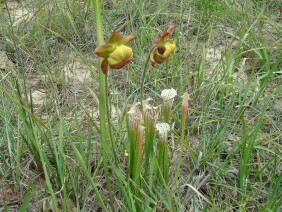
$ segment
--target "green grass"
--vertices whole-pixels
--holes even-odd
[[[100,100],[98,59],[94,52],[97,42],[93,1],[35,0],[20,1],[14,8],[10,1],[2,0],[0,6],[0,119],[0,210],[85,211],[95,210],[153,211],[282,211],[282,132],[282,44],[281,0],[246,1],[216,0],[196,0],[124,1],[102,1],[102,19],[105,35],[104,40],[108,39],[113,30],[138,36],[131,44],[135,57],[132,63],[120,70],[109,70],[107,78],[107,89],[111,118],[104,123],[111,127],[112,137],[107,130],[105,142],[101,144],[101,133],[99,111]],[[169,179],[162,175],[157,156],[157,145],[160,139],[157,133],[144,139],[154,140],[154,153],[145,153],[151,162],[142,160],[140,174],[135,180],[127,177],[128,170],[127,157],[123,156],[125,149],[130,150],[127,126],[127,112],[132,105],[140,100],[140,86],[145,62],[151,49],[154,36],[161,33],[169,24],[175,24],[176,28],[169,37],[174,39],[177,49],[168,61],[168,75],[165,63],[152,68],[148,66],[144,89],[144,99],[151,96],[154,107],[162,104],[161,91],[168,88],[175,88],[178,92],[168,121],[171,127],[168,137],[168,153],[165,165],[169,165]],[[191,98],[186,123],[181,119],[181,97],[185,91]],[[20,8],[29,12],[20,21],[14,14]]]

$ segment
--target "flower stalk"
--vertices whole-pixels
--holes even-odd
[[[107,189],[108,190],[110,199],[112,204],[113,204],[113,200],[111,191],[110,184],[108,169],[108,147],[106,135],[107,135],[106,118],[106,112],[107,114],[106,107],[106,95],[107,97],[106,88],[106,75],[101,71],[99,71],[99,87],[100,91],[99,100],[100,125],[101,148],[102,150],[103,164],[105,173]],[[101,15],[100,4],[99,0],[93,0],[94,13],[95,17],[96,25],[97,45],[100,46],[104,44],[103,31],[102,19]],[[99,58],[99,64],[102,64],[102,60],[103,59]]]
[[[145,62],[145,64],[143,70],[141,81],[140,90],[140,95],[141,107],[143,110],[143,99],[144,87],[145,79],[147,71],[147,67],[149,63],[150,59],[150,55],[153,49],[152,48]]]

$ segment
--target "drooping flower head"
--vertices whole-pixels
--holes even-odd
[[[126,45],[127,43],[136,38],[136,36],[131,35],[123,36],[121,35],[117,32],[113,32],[106,44],[100,46],[95,49],[95,54],[99,56],[100,57],[104,58],[101,65],[101,68],[104,74],[108,73],[107,72],[107,68],[108,66],[113,69],[120,69],[130,62],[133,58],[133,54],[132,49],[131,47]]]
[[[166,38],[172,30],[173,30],[177,27],[175,25],[171,25],[166,29],[159,35],[155,36],[153,43],[154,46],[151,52],[150,57],[150,62],[153,67],[154,67],[156,63],[159,64],[160,64],[167,60],[174,51],[176,48],[176,46],[173,40],[171,39],[165,40]]]

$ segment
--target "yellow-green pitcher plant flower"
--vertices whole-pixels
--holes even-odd
[[[159,64],[160,64],[166,61],[174,51],[176,48],[176,46],[173,40],[174,39],[170,39],[166,40],[166,38],[170,33],[170,32],[176,28],[176,26],[175,25],[171,25],[163,31],[160,35],[155,36],[155,37],[153,41],[153,48],[150,54],[150,62],[153,67],[154,67],[156,63]]]
[[[150,63],[154,68],[156,64],[160,64],[164,62],[169,58],[176,48],[176,46],[173,40],[171,39],[166,40],[166,38],[176,27],[175,25],[171,25],[165,29],[162,33],[156,36],[153,40],[153,48],[151,49],[149,54],[146,60],[142,76],[140,90],[140,100],[142,105],[143,101],[143,99],[144,85],[147,67],[147,65],[150,61]],[[168,65],[167,67],[167,71],[168,73]],[[143,108],[142,106],[140,107]]]
[[[101,69],[105,75],[107,73],[107,69],[108,65],[111,69],[120,69],[122,68],[130,62],[133,58],[133,54],[132,49],[131,47],[126,45],[127,43],[136,38],[136,36],[130,35],[123,36],[121,35],[117,32],[113,32],[106,44],[99,46],[95,49],[95,54],[99,56],[100,57],[104,58],[101,65]]]

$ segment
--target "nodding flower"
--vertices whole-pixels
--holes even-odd
[[[165,38],[169,35],[171,31],[175,29],[176,27],[175,25],[171,25],[166,29],[161,33],[162,34],[156,36],[153,41],[153,45],[154,45],[150,55],[150,62],[153,67],[155,67],[155,63],[160,64],[167,60],[174,51],[176,48],[176,46],[173,40],[171,39],[165,40]]]
[[[120,69],[130,62],[133,58],[133,54],[132,49],[131,47],[126,45],[127,43],[136,38],[136,36],[131,35],[123,36],[121,35],[117,32],[113,32],[106,44],[100,46],[95,49],[95,54],[99,56],[100,57],[104,58],[101,65],[101,69],[105,75],[107,73],[107,69],[108,65],[111,69]]]

